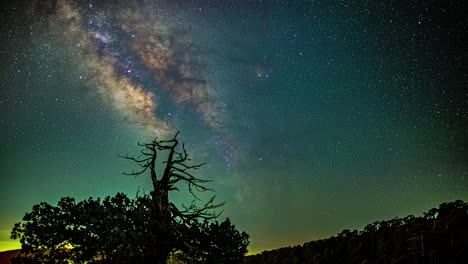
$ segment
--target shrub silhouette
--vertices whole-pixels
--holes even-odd
[[[243,262],[244,256],[247,252],[248,240],[249,236],[244,232],[240,233],[230,221],[228,217],[226,220],[221,223],[215,222],[208,223],[210,222],[199,223],[192,225],[190,234],[192,235],[192,239],[191,244],[195,246],[191,248],[186,252],[182,252],[178,254],[180,259],[193,264],[216,264],[220,263],[229,264],[237,264]]]

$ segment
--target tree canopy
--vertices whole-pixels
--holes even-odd
[[[78,202],[74,198],[68,197],[61,198],[56,206],[43,202],[34,206],[32,211],[25,214],[23,223],[17,223],[13,229],[12,234],[12,239],[20,239],[22,246],[22,254],[13,263],[80,263],[149,263],[154,260],[148,256],[151,250],[155,250],[153,241],[157,239],[154,231],[159,229],[159,224],[150,218],[151,214],[152,200],[150,196],[146,195],[131,199],[121,192],[113,197],[108,196],[101,200],[91,198]],[[184,248],[184,252],[180,250],[174,255],[187,263],[240,263],[247,250],[248,236],[245,232],[240,233],[228,219],[222,223],[214,222],[196,222],[186,230],[180,238],[181,245],[176,248]],[[181,246],[186,244],[190,247]]]
[[[17,223],[13,229],[12,234],[12,239],[20,239],[22,246],[22,254],[15,263],[26,263],[31,260],[35,263],[61,263],[65,261],[71,261],[75,263],[93,262],[102,263],[143,263],[147,252],[151,244],[141,242],[154,240],[154,233],[149,231],[155,228],[156,222],[151,221],[151,199],[147,196],[131,199],[119,192],[115,197],[107,197],[102,200],[90,198],[77,203],[74,198],[64,197],[54,206],[44,202],[34,206],[32,212],[26,213],[23,219],[25,223]]]
[[[240,233],[231,223],[229,217],[226,220],[220,223],[216,222],[208,222],[198,223],[191,226],[191,243],[193,246],[188,251],[179,253],[178,256],[181,259],[193,264],[216,264],[220,263],[227,264],[238,264],[243,262],[244,255],[247,253],[248,240],[249,236],[244,232]]]

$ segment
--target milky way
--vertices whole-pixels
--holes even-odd
[[[174,29],[165,24],[163,15],[153,14],[131,6],[126,8],[115,8],[111,6],[94,7],[91,2],[79,5],[65,0],[58,3],[57,15],[51,18],[53,25],[63,31],[67,41],[76,45],[80,55],[89,73],[93,76],[91,80],[104,100],[126,118],[144,129],[149,135],[154,134],[164,137],[174,132],[173,124],[156,114],[161,104],[158,100],[159,95],[163,92],[167,93],[177,107],[192,105],[195,110],[202,115],[205,123],[212,128],[221,128],[222,122],[220,103],[213,90],[209,90],[202,64],[198,61],[199,50],[181,30]],[[155,81],[153,86],[144,85],[144,79],[138,76],[143,72],[151,74]]]

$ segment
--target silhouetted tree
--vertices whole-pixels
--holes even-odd
[[[31,213],[26,213],[23,223],[17,223],[13,229],[11,237],[20,240],[22,247],[21,255],[15,259],[15,263],[76,263],[151,263],[162,264],[166,262],[171,252],[209,252],[208,256],[215,256],[215,251],[206,245],[217,244],[226,251],[222,256],[227,260],[244,256],[248,236],[244,233],[240,234],[229,221],[219,224],[215,223],[199,225],[200,220],[207,223],[219,216],[212,211],[225,203],[214,203],[214,195],[203,205],[198,207],[196,192],[211,191],[204,184],[210,181],[193,176],[192,171],[199,169],[203,164],[190,165],[188,156],[184,144],[179,145],[178,132],[171,140],[154,140],[150,143],[139,144],[142,148],[138,157],[123,156],[124,158],[136,162],[141,169],[126,174],[136,176],[148,173],[152,181],[153,189],[150,194],[131,199],[120,193],[113,197],[107,197],[103,200],[90,198],[77,203],[73,198],[62,198],[55,207],[45,202],[35,205]],[[180,183],[184,183],[194,198],[192,202],[179,208],[169,201],[169,191],[179,191]],[[158,163],[164,167],[160,172],[156,170],[159,157],[165,158]],[[194,234],[202,234],[205,240],[193,239]],[[216,239],[222,235],[225,243],[231,243],[225,245]],[[209,239],[215,239],[215,243]]]
[[[54,206],[44,202],[34,206],[32,212],[26,213],[23,219],[25,222],[15,224],[11,238],[19,239],[22,246],[21,254],[13,263],[67,263],[71,261],[75,263],[145,263],[147,247],[142,241],[150,241],[155,239],[153,233],[147,231],[155,228],[158,224],[150,220],[152,201],[147,195],[131,199],[119,192],[115,197],[107,197],[103,200],[90,198],[77,203],[74,198],[67,197],[63,198]]]
[[[244,232],[240,233],[230,221],[228,217],[224,222],[220,223],[216,222],[208,222],[198,223],[192,226],[190,233],[192,237],[191,242],[192,247],[188,251],[179,253],[178,257],[187,263],[192,264],[216,264],[220,263],[227,264],[235,264],[242,263],[247,250],[249,236]]]
[[[173,138],[169,140],[154,140],[150,143],[137,144],[142,147],[139,157],[124,156],[120,156],[126,159],[136,162],[139,166],[140,170],[129,173],[125,173],[126,175],[137,176],[148,172],[152,181],[153,191],[150,192],[154,206],[151,211],[151,219],[158,223],[158,229],[152,230],[156,235],[156,239],[152,241],[152,250],[148,250],[149,257],[153,258],[153,262],[159,264],[165,263],[170,253],[177,249],[183,250],[190,247],[184,238],[184,235],[192,224],[199,220],[208,220],[215,219],[218,215],[211,211],[225,204],[223,203],[214,203],[215,196],[211,197],[207,203],[200,207],[196,205],[195,200],[198,199],[195,192],[201,192],[212,191],[212,189],[206,187],[205,183],[210,182],[192,175],[193,170],[198,170],[205,163],[193,165],[187,164],[190,160],[183,142],[180,147],[177,137],[179,133],[178,131]],[[170,191],[179,191],[178,183],[183,183],[187,185],[189,191],[195,198],[189,206],[182,205],[182,209],[178,208],[175,204],[171,203],[168,195]],[[158,173],[157,168],[157,157],[165,152],[167,155],[162,162],[164,169]]]

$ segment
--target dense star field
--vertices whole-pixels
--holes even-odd
[[[184,1],[180,0],[102,1],[45,0],[41,1],[13,1],[3,4],[0,19],[0,181],[0,251],[19,248],[19,242],[9,239],[11,229],[34,204],[43,201],[54,203],[66,195],[80,199],[125,193],[131,195],[151,189],[150,177],[130,177],[120,174],[135,169],[135,164],[119,158],[116,154],[138,153],[137,142],[170,137],[179,129],[194,162],[208,162],[198,173],[209,179],[218,199],[226,201],[221,219],[229,217],[236,226],[250,235],[250,252],[281,247],[330,236],[344,229],[360,229],[372,221],[421,213],[445,201],[468,200],[466,60],[464,37],[467,27],[463,1],[288,1]],[[178,204],[191,198],[184,191],[171,196]]]

